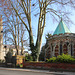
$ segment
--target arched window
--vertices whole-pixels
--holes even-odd
[[[73,56],[73,52],[72,43],[71,44],[71,56]]]
[[[73,47],[74,49],[74,57],[75,55],[75,43]]]
[[[67,46],[68,45],[64,44],[63,49],[63,53],[66,54],[68,53]]]
[[[62,53],[62,44],[60,44],[60,56]]]
[[[59,47],[60,46],[56,45],[55,50],[55,56],[58,56],[59,54]]]

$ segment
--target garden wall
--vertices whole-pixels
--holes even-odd
[[[0,63],[0,67],[5,67],[5,63]]]
[[[23,68],[34,68],[41,69],[54,70],[54,71],[57,70],[55,71],[59,70],[62,71],[60,70],[65,71],[75,71],[75,64],[63,63],[47,63],[43,62],[45,63],[41,62],[24,62],[23,64]]]

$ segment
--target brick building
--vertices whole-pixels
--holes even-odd
[[[51,35],[49,39],[48,37],[48,40],[46,42],[48,45],[46,49],[45,50],[45,54],[46,58],[49,58],[53,56],[57,56],[62,54],[62,53],[66,54],[70,54],[70,55],[75,57],[75,34],[73,33],[71,33],[71,32],[68,28],[64,23],[62,20],[62,18],[58,25],[52,36]]]

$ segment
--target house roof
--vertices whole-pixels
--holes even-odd
[[[53,34],[53,35],[58,34],[56,35],[67,33],[71,33],[71,32],[68,28],[64,23],[62,20],[62,18],[58,25],[56,29]]]
[[[15,49],[15,45],[2,45],[5,47],[6,46],[8,48]],[[20,49],[23,47],[19,46],[19,50]]]

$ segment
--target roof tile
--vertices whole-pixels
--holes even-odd
[[[53,35],[57,34],[58,35],[62,33],[62,34],[67,33],[71,33],[71,32],[68,28],[64,23],[62,20],[62,18],[58,25],[56,29],[53,34]]]

